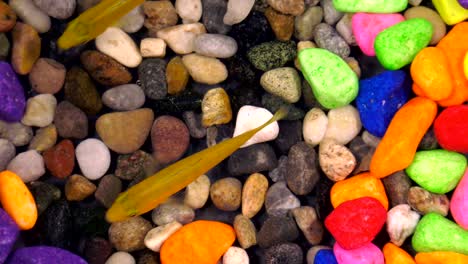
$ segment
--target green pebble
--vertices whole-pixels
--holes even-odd
[[[468,254],[468,232],[455,223],[436,213],[428,213],[419,222],[412,238],[412,247],[418,252],[447,251],[455,252],[463,254]]]
[[[433,32],[433,28],[431,23],[424,19],[418,18],[414,18],[396,24],[384,30],[378,34],[375,40],[374,46],[377,58],[384,68],[391,70],[397,70],[411,63],[416,55],[420,51],[428,45],[432,37]]]
[[[284,66],[288,61],[294,60],[297,54],[296,48],[296,44],[292,41],[286,42],[274,41],[263,43],[252,48],[247,52],[247,57],[254,67],[260,70],[265,71]]]
[[[467,160],[465,156],[456,152],[439,149],[437,150],[430,150],[417,152],[411,165],[406,170],[406,172],[410,178],[423,188],[431,192],[439,194],[444,194],[454,189],[464,174],[467,164]]]
[[[300,51],[298,57],[303,74],[305,78],[309,83],[318,102],[326,108],[333,109],[347,105],[355,99],[358,93],[358,79],[356,75],[345,61],[335,54],[325,49],[317,48],[309,48]]]
[[[399,12],[405,10],[408,4],[408,0],[333,0],[333,4],[338,11],[345,12],[359,12],[388,13],[392,13]]]

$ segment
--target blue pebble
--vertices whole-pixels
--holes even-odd
[[[409,77],[405,72],[399,70],[397,71],[386,71],[367,79],[361,80],[360,83],[359,93],[356,99],[356,103],[363,126],[372,134],[378,137],[383,137],[394,115],[400,107],[401,107],[409,100],[409,92],[411,88],[411,81]]]
[[[4,210],[0,208],[0,263],[4,263],[5,260],[8,256],[12,248],[16,241],[19,234],[19,229],[17,225],[13,220]]]
[[[319,250],[316,255],[314,260],[314,264],[338,264],[338,263],[333,253],[333,250],[329,249],[321,249],[323,250]]]

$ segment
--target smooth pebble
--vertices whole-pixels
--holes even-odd
[[[264,123],[273,117],[273,114],[264,108],[249,105],[245,105],[240,108],[237,115],[236,124],[233,136],[234,137],[253,129],[257,127],[259,123]],[[258,132],[245,143],[240,147],[246,147],[255,144],[270,141],[275,139],[278,135],[279,131],[279,127],[277,122],[274,122]]]
[[[48,31],[51,27],[51,21],[49,16],[34,4],[33,0],[9,0],[9,4],[18,16],[26,23],[32,26],[40,33],[44,33]]]
[[[104,264],[135,264],[136,262],[134,257],[130,254],[126,252],[122,251],[120,251],[113,253],[106,261]]]
[[[162,245],[169,237],[183,226],[183,225],[176,221],[174,221],[163,225],[161,225],[150,230],[149,231],[146,235],[144,239],[144,243],[146,247],[155,252],[159,252]]]
[[[194,41],[197,35],[202,34],[207,32],[204,25],[200,23],[192,23],[190,24],[186,24],[169,27],[158,31],[157,37],[163,39],[167,44],[175,53],[180,54],[188,54],[193,52]]]
[[[202,1],[200,0],[176,0],[175,3],[175,8],[177,12],[177,13],[182,19],[184,24],[197,22],[201,19],[202,13]]]
[[[391,242],[397,246],[401,246],[410,235],[412,235],[421,216],[416,212],[411,210],[411,207],[407,204],[401,204],[394,207],[388,211],[387,216],[386,225],[386,229],[389,235]]]
[[[53,122],[56,108],[57,104],[57,100],[53,95],[49,94],[41,94],[30,98],[27,102],[25,113],[21,121],[24,124],[28,126],[45,127],[49,125]]]
[[[81,142],[77,145],[76,150],[76,158],[78,162],[80,169],[84,176],[91,180],[95,180],[101,178],[107,171],[110,165],[111,159],[109,150],[105,144],[101,141],[93,138],[89,138]]]
[[[244,249],[237,247],[230,247],[223,256],[223,260],[222,264],[249,264],[249,257],[247,253]]]
[[[121,29],[116,27],[110,27],[95,39],[96,48],[103,53],[113,58],[122,64],[128,67],[133,68],[138,66],[142,61],[142,57],[138,48],[135,43],[130,36]]]
[[[223,20],[224,24],[231,25],[237,24],[241,22],[248,16],[254,5],[256,1],[254,0],[229,0],[227,6],[227,10],[223,18]]]
[[[37,180],[43,175],[45,174],[45,169],[44,160],[42,156],[38,152],[34,150],[30,150],[25,152],[20,153],[14,158],[10,162],[7,167],[7,169],[15,173],[26,183]]]
[[[106,90],[102,96],[102,100],[103,104],[110,108],[114,110],[121,111],[127,111],[134,110],[141,107],[145,101],[145,95],[142,89],[138,85],[134,84],[125,84]]]
[[[303,123],[303,129],[302,129],[304,140],[307,144],[314,146],[319,144],[323,139],[327,130],[328,122],[328,117],[322,109],[318,108],[313,108],[305,115]]]
[[[237,43],[235,39],[231,37],[225,35],[219,34],[212,34],[206,33],[208,34],[203,34],[197,35],[194,41],[193,45],[193,49],[195,53],[205,56],[209,57],[222,58],[227,58],[231,57],[236,54],[237,50]]]

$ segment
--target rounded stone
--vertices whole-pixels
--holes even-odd
[[[149,31],[149,35],[153,37],[162,29],[172,26],[176,25],[178,20],[177,12],[173,4],[169,1],[144,1],[143,6],[144,13],[146,17],[144,21],[144,25]]]
[[[57,132],[56,126],[53,124],[49,125],[49,126],[36,130],[36,134],[32,139],[28,147],[28,149],[33,149],[39,152],[42,152],[52,147],[56,144],[58,135]]]
[[[268,215],[279,216],[283,216],[287,214],[290,210],[296,208],[300,206],[300,202],[298,198],[288,189],[284,181],[279,181],[271,186],[268,190],[265,199],[265,205],[266,211]]]
[[[204,25],[200,23],[193,23],[191,24],[184,24],[170,27],[157,31],[157,37],[163,39],[167,44],[175,53],[180,54],[188,54],[193,52],[193,43],[197,35],[200,34],[207,33]],[[156,1],[159,2],[168,2],[166,1]]]
[[[322,7],[318,6],[309,6],[306,10],[302,15],[295,17],[295,37],[300,40],[311,40],[314,36],[314,28],[322,21],[323,17],[323,11]]]
[[[334,53],[342,58],[347,58],[350,54],[350,47],[346,42],[335,29],[331,26],[325,23],[321,23],[316,26],[314,30],[314,40],[318,47],[329,50],[329,51]]]
[[[242,248],[246,249],[257,244],[256,231],[255,227],[251,220],[247,217],[243,215],[237,215],[234,220],[234,221],[233,225],[236,233],[237,239],[239,243]]]
[[[229,97],[223,88],[215,88],[211,89],[204,95],[201,107],[202,111],[202,122],[203,126],[208,127],[215,125],[219,125],[229,123],[232,118],[232,111]]]
[[[82,139],[86,137],[88,133],[88,120],[85,113],[80,109],[76,107],[68,101],[62,101],[57,105],[54,119],[54,123],[56,127],[59,136],[66,138],[71,138]]]
[[[58,178],[63,179],[70,175],[74,169],[75,163],[75,150],[73,144],[69,139],[63,140],[55,146],[45,151],[43,154],[44,161],[47,168],[51,173],[54,176]]]
[[[28,126],[45,127],[51,124],[54,119],[55,112],[57,104],[57,100],[53,95],[49,94],[41,94],[28,99],[25,114],[20,122]]]
[[[45,169],[43,157],[35,150],[30,150],[25,152],[20,153],[14,158],[10,162],[7,167],[7,170],[11,171],[18,175],[25,183],[38,180],[41,176],[45,174]]]
[[[209,197],[210,189],[210,184],[211,186],[210,180],[207,175],[202,175],[187,186],[185,190],[184,204],[194,209],[199,209],[203,207],[207,201]]]
[[[248,177],[243,187],[242,192],[242,214],[250,218],[254,217],[261,209],[263,206],[268,188],[268,179],[263,175],[259,173],[254,173]]]
[[[286,42],[276,41],[271,41],[262,43],[251,48],[247,53],[247,58],[255,68],[263,71],[267,71],[284,66],[288,61],[292,61],[296,56],[296,46],[294,42],[290,41]]]
[[[135,33],[139,31],[143,26],[144,24],[145,16],[143,10],[143,6],[139,5],[132,10],[120,19],[118,22],[119,27],[123,29],[126,33]]]
[[[437,213],[443,216],[447,216],[449,209],[450,205],[450,201],[445,194],[438,194],[432,193],[424,189],[417,186],[409,188],[407,202],[414,210],[423,215],[433,212]]]
[[[94,195],[97,201],[105,207],[110,208],[112,204],[118,196],[122,190],[122,181],[118,178],[111,174],[107,175],[106,175],[101,179],[97,188]]]
[[[153,210],[151,215],[153,223],[159,226],[167,224],[176,221],[183,225],[187,224],[193,221],[195,216],[194,210],[186,205],[176,202],[168,202],[160,205]]]
[[[152,227],[150,222],[139,216],[136,216],[120,222],[112,223],[108,231],[109,239],[113,246],[118,250],[129,252],[132,252],[137,250],[141,250],[145,248],[144,241],[145,236]]]
[[[16,154],[16,150],[14,145],[9,141],[5,139],[0,138],[0,171],[1,171],[5,170],[10,161],[14,158]]]
[[[90,138],[83,141],[77,145],[76,150],[76,158],[78,162],[80,169],[84,176],[91,180],[95,180],[101,178],[107,171],[110,165],[111,159],[109,150],[103,142],[94,138]]]
[[[33,26],[35,30],[36,30],[40,33],[44,33],[48,31],[51,27],[51,20],[49,16],[44,12],[36,6],[32,0],[9,0],[9,4],[14,11],[21,20],[25,23]]]
[[[313,147],[309,145],[302,141],[300,141],[292,146],[289,150],[286,170],[287,172],[285,176],[287,184],[290,190],[294,193],[298,195],[306,195],[310,193],[316,185],[320,178],[319,170],[317,170],[316,157],[316,153]]]
[[[99,83],[106,86],[115,86],[125,84],[130,82],[132,78],[131,74],[125,67],[115,60],[107,55],[98,51],[86,51],[80,54],[80,59],[83,66],[93,79]]]
[[[315,245],[319,244],[322,240],[324,232],[323,224],[321,222],[314,208],[309,206],[301,206],[303,207],[296,208],[291,211],[297,224],[300,229],[303,233],[305,237],[310,244]]]
[[[177,160],[183,156],[189,145],[190,141],[190,137],[188,129],[184,122],[177,118],[168,115],[158,117],[154,122],[151,129],[151,140],[154,153],[153,154],[156,160],[164,164],[166,164]]]
[[[75,174],[69,177],[65,185],[65,195],[68,201],[81,201],[93,194],[96,189],[96,186],[86,178],[83,176]]]
[[[170,236],[182,227],[182,224],[176,221],[172,221],[172,222],[162,225],[159,226],[150,230],[146,235],[144,239],[145,246],[151,250],[155,252],[159,252],[162,245]]]
[[[343,180],[353,171],[356,165],[356,160],[354,156],[350,150],[343,145],[338,144],[337,142],[331,139],[325,139],[320,143],[319,150],[319,160],[320,166],[322,170],[330,180],[334,181],[338,181]]]
[[[284,68],[279,68],[268,71],[263,74],[260,80],[261,86],[268,92],[281,98],[285,101],[289,103],[293,103],[297,102],[300,98],[302,89],[300,77],[295,69],[290,67],[282,67]]]
[[[390,237],[390,241],[397,246],[401,246],[405,242],[406,238],[413,234],[413,233],[420,218],[420,215],[416,212],[412,211],[408,204],[401,204],[394,207],[388,211],[386,223],[387,227],[387,231]]]
[[[44,12],[48,14],[50,16],[57,19],[66,19],[72,16],[75,10],[76,4],[76,0],[33,0],[34,4]]]
[[[65,80],[66,73],[66,69],[64,65],[54,60],[47,58],[39,58],[33,66],[29,75],[29,81],[32,87],[35,91],[39,93],[50,94],[54,94],[59,92],[62,88],[64,84]]]
[[[281,13],[277,11],[272,8],[267,8],[265,12],[265,16],[267,19],[277,39],[281,41],[286,41],[290,40],[292,35],[294,31],[294,17],[290,15],[286,15]]]
[[[90,115],[94,115],[98,113],[102,108],[102,104],[100,96],[93,82],[87,72],[82,69],[83,68],[73,67],[67,72],[64,86],[65,98],[68,101],[85,112],[86,114]]]
[[[236,124],[234,130],[233,137],[235,137],[253,129],[257,128],[259,125],[265,123],[273,117],[273,114],[264,108],[253,106],[247,105],[243,105],[239,110],[237,114]],[[277,121],[272,123],[257,133],[244,143],[241,147],[242,148],[259,143],[265,142],[273,140],[278,137],[279,131],[279,127]]]
[[[200,0],[176,0],[175,3],[175,8],[177,12],[177,13],[182,19],[184,23],[192,23],[197,22],[201,19],[202,13],[202,1]]]
[[[281,243],[293,241],[297,239],[299,235],[299,232],[295,222],[291,217],[277,216],[269,216],[264,222],[257,236],[259,246],[262,248],[269,248],[273,246]]]
[[[31,127],[23,125],[23,124],[18,122],[12,123],[8,123],[0,120],[0,138],[3,138],[8,140],[14,144],[12,145],[18,146],[16,147],[27,145],[31,140],[33,136],[33,131]]]
[[[134,110],[141,107],[145,102],[145,95],[141,87],[135,84],[125,84],[110,89],[105,92],[102,96],[102,100],[103,104],[110,108],[114,110],[121,111],[129,111]]]
[[[210,85],[215,84],[222,82],[227,78],[228,74],[226,66],[219,60],[215,58],[212,58],[196,54],[191,54],[183,56],[182,60],[185,66],[193,80],[197,82]]]
[[[96,48],[103,53],[111,57],[120,63],[128,67],[132,68],[136,67],[141,63],[142,59],[141,55],[138,48],[135,43],[130,36],[121,29],[116,27],[109,27],[106,31],[97,37],[95,41]]]
[[[7,3],[1,2],[0,5],[0,18],[1,16],[0,23],[0,32],[7,32],[11,30],[14,26],[16,23],[17,18],[16,14],[13,10]]]
[[[304,258],[302,250],[297,244],[291,243],[283,243],[274,246],[266,250],[265,255],[265,263],[268,264],[284,263],[293,264],[298,264],[303,263],[303,258]]]
[[[244,249],[237,247],[230,247],[223,256],[223,260],[222,264],[248,264],[249,262],[249,257],[247,253]]]
[[[242,183],[235,178],[229,177],[228,178],[224,178],[217,181],[212,184],[210,188],[210,196],[213,203],[218,209],[225,211],[234,211],[238,209],[241,205],[241,201]]]
[[[193,45],[194,52],[198,53],[197,54],[209,57],[222,58],[228,58],[233,56],[237,51],[237,43],[235,39],[231,37],[225,35],[217,34],[210,34],[199,34],[195,39]]]
[[[123,251],[119,251],[114,253],[108,258],[104,264],[135,264],[136,262],[134,258],[131,254],[128,253]]]
[[[319,144],[323,139],[327,130],[328,122],[328,118],[323,110],[319,108],[313,108],[305,115],[303,123],[303,129],[302,129],[304,140],[307,144],[314,146]]]
[[[171,59],[167,65],[166,71],[167,89],[169,94],[173,95],[178,94],[184,91],[189,80],[190,75],[184,65],[180,56],[176,56]]]
[[[300,15],[304,12],[305,6],[304,0],[267,0],[267,2],[271,7],[280,12],[286,14],[290,14],[296,16]]]
[[[34,64],[40,56],[41,46],[41,40],[39,36],[37,31],[30,25],[17,22],[12,32],[13,40],[13,44],[11,62],[12,66],[16,73],[23,75],[29,74]]]
[[[144,57],[164,57],[166,54],[166,47],[167,45],[163,39],[157,38],[146,38],[141,40],[140,47],[140,52],[143,58]]]
[[[138,68],[138,76],[141,82],[143,90],[148,98],[153,99],[162,99],[166,96],[167,92],[166,75],[166,62],[161,59],[145,59]]]
[[[228,2],[224,0],[203,0],[202,3],[203,8],[202,17],[202,22],[206,27],[207,31],[211,33],[224,34],[228,33],[231,28],[232,27],[224,23],[224,17],[227,11]]]
[[[360,133],[362,126],[359,113],[356,108],[351,105],[347,105],[339,108],[333,109],[328,112],[328,123],[326,132],[324,138],[334,139],[338,144],[346,145]]]

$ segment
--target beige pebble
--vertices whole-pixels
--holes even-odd
[[[314,42],[310,41],[306,40],[308,41],[299,41],[297,45],[297,50],[300,51],[307,48],[316,48],[317,46]]]
[[[175,3],[175,8],[177,13],[182,19],[184,24],[198,22],[200,19],[202,15],[202,4],[201,0],[176,0]]]
[[[261,209],[264,203],[267,190],[268,190],[268,179],[263,175],[259,173],[255,173],[250,175],[246,181],[243,187],[242,194],[242,214],[249,218],[254,217]]]
[[[134,258],[131,254],[128,253],[123,251],[113,253],[106,261],[105,264],[135,264],[136,262]]]
[[[173,26],[162,29],[157,32],[157,37],[163,39],[167,44],[175,53],[182,54],[188,54],[193,52],[193,44],[196,36],[203,33],[207,33],[204,25],[200,23],[193,23],[191,24],[185,24]]]
[[[303,123],[303,135],[304,141],[308,144],[313,146],[317,145],[321,142],[325,135],[327,129],[328,123],[328,117],[322,109],[318,108],[313,108],[308,112],[304,118]]]
[[[44,127],[50,125],[53,121],[57,104],[57,101],[54,95],[48,94],[40,94],[29,99],[28,99],[25,113],[21,121],[25,125],[29,126]]]
[[[207,201],[209,197],[209,192],[211,183],[209,178],[205,175],[201,175],[201,176],[191,183],[186,187],[185,192],[184,203],[188,206],[194,209],[198,209],[203,207]]]
[[[256,235],[257,232],[255,227],[251,220],[247,217],[243,215],[237,215],[234,220],[234,222],[233,226],[235,230],[237,238],[237,240],[242,248],[246,249],[257,244],[257,240]]]
[[[225,124],[230,122],[232,118],[232,111],[228,94],[224,90],[223,88],[215,88],[208,91],[204,96],[201,107],[202,109],[202,122],[203,126],[208,127],[215,125]]]
[[[328,112],[328,124],[326,133],[324,138],[330,138],[336,140],[340,144],[345,145],[347,144],[358,135],[361,130],[362,126],[360,118],[359,113],[356,108],[350,105],[347,105],[342,107],[333,109]]]
[[[56,144],[58,135],[57,130],[54,124],[50,124],[50,125],[43,128],[41,128],[37,130],[35,135],[32,139],[29,145],[28,149],[33,149],[39,152],[45,151],[46,150],[52,147]]]
[[[164,40],[159,38],[146,38],[141,41],[140,46],[140,52],[143,58],[144,57],[164,57],[166,53],[166,46],[167,46]]]
[[[241,203],[241,199],[242,183],[237,179],[232,177],[228,177],[219,180],[213,183],[210,188],[210,197],[214,205],[219,209],[225,211],[235,211],[240,207]]]
[[[325,139],[320,143],[319,150],[319,160],[320,166],[322,170],[330,180],[335,181],[339,181],[345,179],[354,169],[356,165],[356,160],[354,156],[349,149],[344,146],[339,144],[335,141],[331,139]]]
[[[222,264],[249,264],[249,257],[247,253],[244,249],[237,247],[230,247],[227,251],[223,256],[223,260]]]
[[[125,66],[132,68],[137,67],[141,63],[142,59],[141,55],[135,43],[131,37],[125,32],[121,29],[117,27],[109,27],[106,31],[97,37],[95,41],[96,48],[103,53],[113,58]]]
[[[34,29],[40,33],[44,33],[50,30],[51,24],[51,20],[49,16],[44,12],[36,6],[32,0],[10,0],[9,3],[10,6],[24,23],[31,25]]]
[[[151,229],[146,235],[144,239],[144,243],[147,248],[155,252],[159,252],[162,245],[170,236],[182,227],[182,224],[178,223],[177,221],[173,221],[173,222]]]
[[[220,83],[227,79],[228,75],[227,69],[225,65],[218,59],[204,56],[196,54],[191,54],[183,56],[182,60],[190,75],[195,81],[200,83],[212,85],[215,84]]]
[[[85,177],[77,174],[76,174],[69,177],[68,177],[67,181],[65,185],[65,195],[68,201],[81,201],[88,197],[89,196],[94,193],[97,187]]]
[[[229,0],[227,4],[227,10],[225,14],[223,19],[223,23],[227,25],[232,25],[237,24],[241,22],[248,16],[256,1],[254,0]]]

